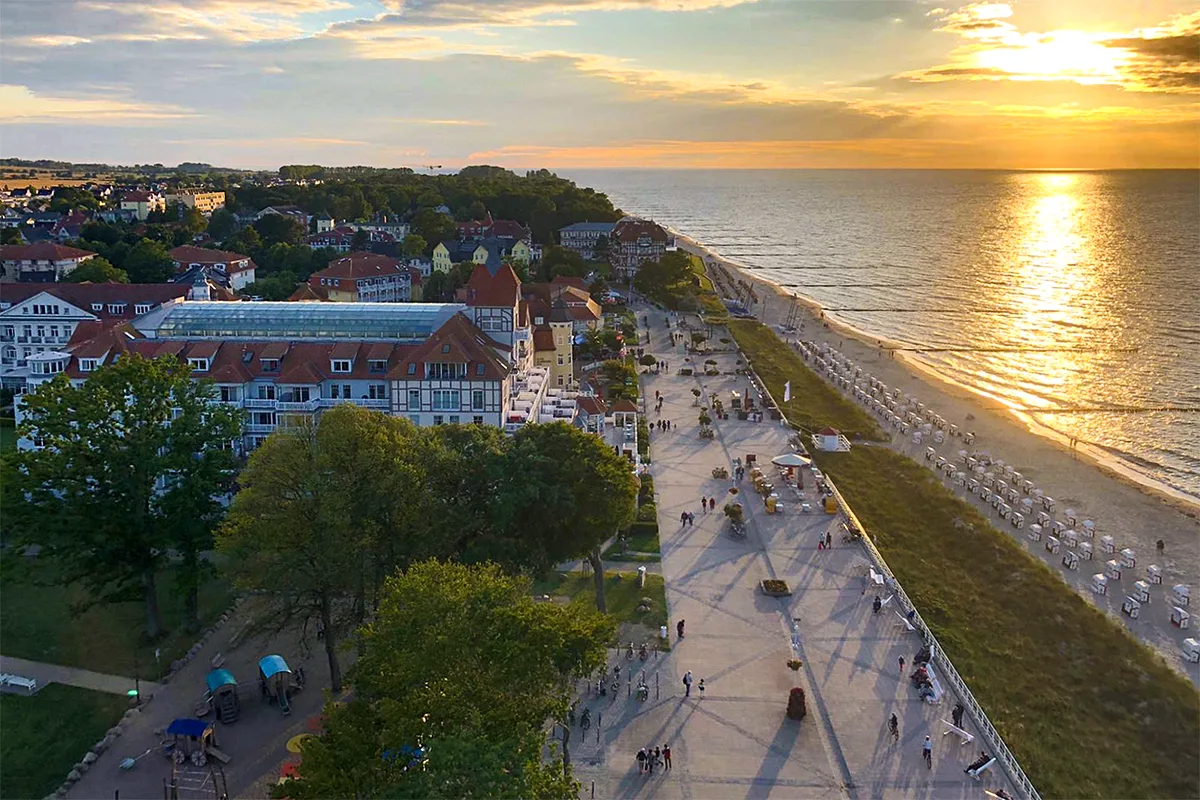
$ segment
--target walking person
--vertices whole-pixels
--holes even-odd
[[[932,742],[930,736],[926,734],[924,741],[922,751],[923,749],[923,757],[928,769],[932,769]]]
[[[646,753],[646,762],[649,776],[653,774],[654,762],[654,756],[652,751],[647,748]]]
[[[693,681],[692,674],[690,670],[684,674],[683,679],[682,679],[685,686],[685,697],[690,697],[690,692]]]
[[[715,506],[716,502],[715,497],[713,497],[709,499],[709,505],[710,511],[715,511]]]
[[[826,549],[830,549],[832,544],[832,533],[827,531],[825,537],[825,545]]]
[[[659,766],[663,766],[664,764],[662,756],[661,748],[656,746],[654,750],[653,757],[653,761],[657,763]]]
[[[639,749],[636,755],[636,759],[638,763],[638,769],[640,775],[646,770],[646,753],[644,749]]]
[[[952,711],[952,718],[954,726],[961,728],[962,726],[962,722],[965,709],[962,703],[958,701]]]
[[[892,713],[888,722],[889,732],[892,739],[893,743],[898,743],[899,739],[898,723],[898,719],[895,713]]]
[[[664,767],[666,770],[670,770],[672,766],[671,755],[671,749],[669,744],[665,744],[662,751],[664,762]]]
[[[684,637],[685,620],[681,619],[677,624],[677,635],[679,639],[685,638]]]
[[[905,666],[905,660],[903,656],[898,657],[899,670],[902,677],[904,672]]]
[[[705,687],[705,682],[703,678],[699,679],[698,688],[701,699],[704,697]]]

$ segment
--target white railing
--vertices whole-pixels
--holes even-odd
[[[276,406],[279,411],[298,412],[308,412],[317,410],[321,404],[321,398],[312,398],[305,401],[277,401]]]
[[[861,540],[870,558],[906,607],[915,611],[914,623],[930,648],[931,658],[960,699],[980,730],[982,739],[987,743],[1017,790],[1030,800],[1040,800],[1039,794],[998,732],[953,665],[920,615],[862,525],[829,477],[825,474],[824,479],[835,497],[848,525],[862,533]],[[791,427],[781,405],[777,403],[760,377],[754,372],[755,380],[780,412],[784,424]]]
[[[277,402],[275,399],[259,398],[246,398],[243,405],[247,408],[266,408],[271,409],[275,408]]]

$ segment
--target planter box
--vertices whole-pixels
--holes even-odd
[[[778,580],[765,580],[760,582],[760,588],[765,595],[773,597],[778,597],[791,596],[792,592],[786,582]]]

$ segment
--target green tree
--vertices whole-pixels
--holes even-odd
[[[126,271],[116,268],[106,259],[100,256],[96,256],[83,262],[64,277],[65,282],[81,283],[85,282],[102,283],[110,282],[119,283],[129,283],[129,277]]]
[[[13,227],[6,227],[0,230],[0,244],[7,245],[22,244],[22,237],[19,228]]]
[[[132,248],[125,257],[122,267],[128,275],[130,281],[134,283],[166,283],[174,271],[174,262],[164,245],[143,237]]]
[[[559,275],[583,277],[592,271],[592,267],[578,253],[567,248],[555,245],[548,245],[543,250],[543,256],[539,266],[539,276],[542,281],[549,281]]]
[[[402,253],[409,258],[413,258],[421,256],[425,254],[429,248],[426,240],[420,235],[410,233],[404,240],[402,244]]]
[[[554,237],[557,230],[557,205],[551,198],[542,196],[538,198],[535,202],[529,218],[529,225],[535,241],[546,243],[554,242]]]
[[[290,272],[282,272],[262,277],[250,284],[246,285],[241,294],[252,297],[260,297],[265,300],[272,301],[283,301],[288,299],[295,291],[299,282],[296,275]]]
[[[634,288],[648,297],[659,302],[674,304],[680,295],[689,291],[694,282],[694,276],[688,254],[676,251],[665,253],[660,259],[647,261],[640,266],[633,280]]]
[[[227,207],[214,210],[208,221],[207,231],[210,236],[215,240],[221,241],[232,235],[236,227],[236,222],[232,213]]]
[[[601,234],[597,239],[593,247],[593,251],[597,260],[607,260],[610,247],[610,243],[609,238],[605,235]]]
[[[238,231],[223,243],[223,249],[242,254],[253,255],[263,248],[263,241],[256,228],[249,226]]]
[[[369,249],[370,241],[369,233],[363,229],[357,229],[352,237],[351,246],[351,251],[364,251]]]
[[[411,231],[425,240],[427,244],[426,255],[430,254],[433,248],[440,242],[453,239],[457,232],[454,221],[430,208],[422,208],[412,220]]]
[[[18,431],[23,438],[42,442],[42,447],[17,453],[14,468],[4,479],[15,491],[8,493],[6,511],[27,524],[17,524],[45,548],[43,555],[64,564],[66,582],[83,581],[94,603],[121,602],[140,593],[146,609],[146,635],[156,639],[162,632],[157,593],[157,575],[168,549],[183,546],[188,553],[183,566],[191,613],[195,613],[195,596],[197,559],[219,510],[215,499],[229,490],[234,474],[234,454],[230,445],[241,436],[240,412],[212,402],[212,385],[192,380],[189,366],[171,358],[148,360],[129,355],[98,370],[76,387],[62,374],[23,396],[25,415]]]
[[[407,518],[402,514],[382,515],[380,509],[384,503],[417,503],[420,490],[400,493],[386,484],[396,472],[388,467],[415,434],[415,428],[407,421],[344,404],[323,413],[318,424],[307,418],[270,436],[253,454],[239,478],[240,488],[218,537],[218,549],[227,556],[230,573],[239,587],[265,593],[274,599],[274,621],[279,628],[289,624],[319,622],[324,630],[324,644],[334,692],[341,690],[343,680],[337,649],[354,619],[361,618],[372,553],[379,552],[380,519]]]
[[[593,567],[597,609],[605,612],[604,577],[601,544],[634,521],[639,484],[626,457],[617,454],[599,437],[563,422],[524,426],[514,435],[506,456],[505,482],[496,500],[501,523],[526,550],[520,561],[536,571],[575,557],[585,556]]]
[[[443,197],[436,189],[430,188],[421,192],[415,199],[416,206],[420,209],[433,209],[445,203]]]
[[[306,233],[304,226],[294,218],[280,214],[268,214],[255,221],[252,226],[257,231],[266,247],[279,243],[294,245],[301,243]]]
[[[580,607],[533,602],[529,580],[506,575],[495,565],[471,566],[433,561],[419,563],[388,579],[375,620],[360,631],[361,655],[354,669],[355,698],[343,705],[327,704],[324,734],[305,743],[298,777],[279,789],[279,795],[302,800],[306,798],[375,796],[405,798],[520,797],[562,800],[578,797],[578,787],[565,760],[544,761],[545,721],[564,717],[573,681],[594,671],[605,659],[604,643],[616,633],[612,621]],[[420,769],[408,768],[414,757],[404,747],[422,747],[425,755]]]

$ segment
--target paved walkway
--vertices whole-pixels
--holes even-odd
[[[717,422],[715,440],[701,441],[691,389],[700,387],[728,398],[731,388],[744,388],[745,380],[731,375],[705,379],[677,376],[684,354],[681,348],[664,354],[672,363],[672,373],[642,378],[649,405],[656,389],[667,396],[662,416],[673,420],[678,431],[652,438],[653,463],[672,636],[676,621],[686,619],[686,636],[668,655],[645,662],[620,660],[624,688],[603,698],[585,693],[581,705],[592,709],[594,726],[582,743],[577,728],[570,750],[587,798],[594,782],[596,797],[730,798],[880,798],[983,797],[983,787],[1012,789],[998,772],[987,773],[981,785],[962,773],[979,749],[942,736],[941,718],[950,718],[953,696],[935,706],[920,702],[899,669],[898,656],[910,661],[921,641],[903,629],[895,614],[873,615],[863,576],[869,561],[859,546],[842,545],[836,519],[820,513],[802,514],[784,490],[785,513],[767,516],[747,480],[740,495],[748,515],[748,540],[733,540],[720,512],[733,481],[712,479],[711,469],[752,451],[764,462],[788,449],[789,430],[775,423]],[[642,746],[672,747],[674,769],[639,776],[633,754]],[[787,696],[794,684],[806,689],[809,716],[799,724],[785,718]],[[756,586],[764,578],[781,578],[794,588],[792,598],[765,597]],[[628,672],[644,674],[652,694],[644,704],[629,697]],[[705,696],[685,697],[680,677],[687,670],[706,683]],[[885,722],[893,712],[900,718],[900,743],[891,744]],[[921,745],[927,733],[934,739],[932,770],[922,762]],[[665,341],[662,312],[649,312],[655,341]],[[718,514],[699,514],[700,497],[717,496]],[[794,645],[805,666],[797,674],[787,668]],[[835,547],[818,551],[816,539],[830,529]],[[696,512],[695,527],[679,527],[680,511]],[[734,355],[717,355],[722,370],[733,370]]]
[[[0,655],[0,672],[13,674],[23,677],[36,679],[40,688],[50,683],[59,683],[102,692],[124,695],[135,689],[135,680],[132,678],[94,672],[88,670]],[[139,683],[142,694],[154,694],[161,690],[161,685],[144,679]]]

